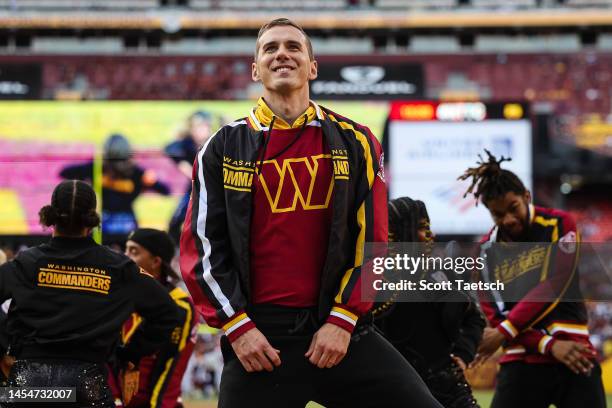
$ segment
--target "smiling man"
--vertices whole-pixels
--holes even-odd
[[[263,96],[248,116],[222,127],[199,152],[194,168],[194,186],[181,240],[181,268],[185,281],[208,324],[224,330],[223,347],[225,365],[221,381],[219,404],[221,408],[250,406],[303,407],[310,399],[331,407],[439,407],[415,371],[369,324],[358,319],[369,311],[372,303],[361,301],[361,275],[365,242],[387,241],[386,191],[381,147],[369,129],[310,101],[308,82],[318,76],[310,40],[302,28],[288,19],[276,19],[260,28],[252,68],[252,80],[263,83]]]

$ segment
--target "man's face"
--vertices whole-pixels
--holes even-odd
[[[201,119],[197,118],[191,119],[191,135],[196,145],[201,146],[204,144],[209,137],[211,133],[211,124],[206,120]]]
[[[423,243],[431,241],[434,239],[434,235],[430,228],[430,226],[429,221],[425,218],[421,218],[418,225],[417,229],[417,233],[418,241]]]
[[[137,243],[131,240],[127,240],[126,246],[125,255],[131,259],[140,267],[149,273],[154,275],[158,275],[161,265],[161,258],[153,255],[152,253]]]
[[[417,238],[418,242],[423,242],[421,243],[429,242],[435,239],[435,236],[431,230],[429,222],[427,218],[421,218],[417,227]],[[389,234],[388,238],[389,242],[397,242],[398,236],[393,232],[391,228],[389,228]]]
[[[252,65],[252,80],[261,81],[266,89],[270,91],[285,94],[308,86],[308,81],[317,78],[317,62],[310,60],[305,36],[297,29],[291,26],[277,26],[268,30],[259,38],[258,45],[257,59]]]
[[[520,195],[513,192],[508,192],[505,196],[489,200],[485,203],[495,223],[500,229],[502,234],[513,240],[518,241],[527,228],[529,223],[529,211],[528,207],[531,198],[530,194],[527,190],[524,194]]]

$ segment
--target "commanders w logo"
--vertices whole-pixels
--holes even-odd
[[[260,177],[261,186],[270,204],[273,213],[291,212],[296,210],[298,203],[306,210],[312,210],[328,208],[332,194],[334,182],[333,176],[327,181],[320,170],[322,166],[330,166],[331,154],[322,154],[316,156],[288,159],[284,159],[281,164],[276,160],[268,160],[264,162],[264,170]],[[308,174],[309,182],[303,182],[304,174]],[[301,187],[298,180],[301,176],[302,180]]]

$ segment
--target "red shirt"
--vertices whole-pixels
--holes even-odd
[[[265,303],[297,307],[309,307],[317,304],[318,300],[321,276],[327,252],[332,213],[333,171],[330,151],[325,142],[321,128],[316,120],[305,127],[298,140],[291,144],[300,129],[274,129],[269,140],[260,177],[255,176],[253,186],[253,207],[250,238],[251,266],[251,287],[254,304]],[[290,144],[289,148],[277,157],[275,157]]]

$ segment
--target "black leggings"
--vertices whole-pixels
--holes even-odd
[[[330,408],[350,407],[354,408],[379,407],[443,408],[432,395],[418,374],[394,347],[370,326],[363,327],[353,336],[346,356],[338,365],[330,369],[316,367],[304,356],[312,339],[312,332],[287,335],[271,335],[265,326],[255,321],[273,347],[280,350],[281,366],[271,371],[248,373],[237,358],[226,338],[222,338],[222,347],[225,363],[222,376],[218,408],[268,407],[289,408],[302,408],[311,400]],[[275,324],[282,324],[279,318]]]
[[[115,406],[111,392],[107,382],[107,371],[105,365],[87,362],[63,360],[51,360],[24,359],[15,361],[11,369],[7,383],[11,387],[68,387],[76,389],[76,403],[54,403],[53,405],[69,407],[114,408]],[[31,406],[39,408],[44,405],[37,403],[27,404],[19,403],[14,407],[23,408]]]

